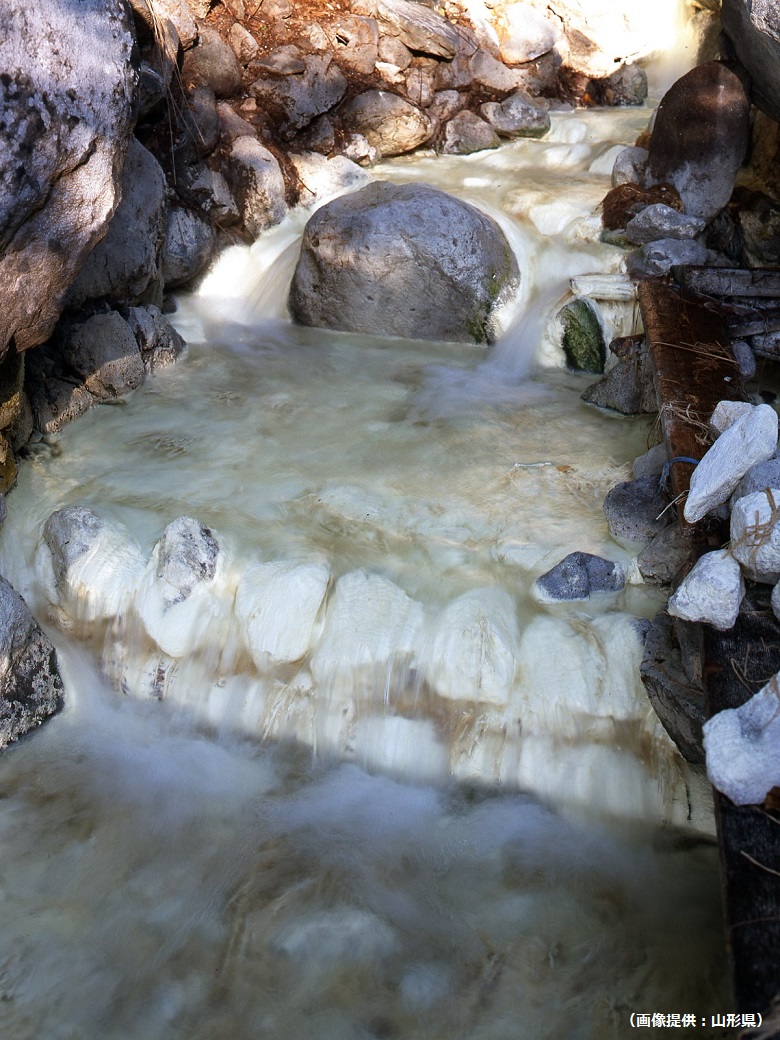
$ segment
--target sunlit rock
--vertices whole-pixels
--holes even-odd
[[[64,691],[54,648],[33,617],[24,601],[5,579],[0,576],[0,750],[42,723],[62,707]]]
[[[468,111],[461,111],[450,120],[445,126],[440,150],[445,154],[469,154],[483,150],[497,148],[500,143],[499,138],[492,126],[472,112]]]
[[[646,167],[649,154],[646,148],[632,146],[623,148],[617,156],[612,170],[611,177],[613,187],[626,183],[631,183],[639,185],[643,184]]]
[[[516,674],[519,645],[519,631],[514,600],[508,593],[498,588],[474,589],[458,597],[444,609],[434,625],[429,647],[422,662],[426,679],[440,696],[451,700],[504,704],[508,701]]]
[[[330,569],[326,563],[278,561],[251,565],[243,570],[237,588],[235,609],[244,626],[246,638],[252,657],[258,667],[262,669],[271,664],[295,661],[303,657],[313,642],[316,621],[330,580]]]
[[[434,124],[425,113],[408,101],[395,94],[376,90],[371,90],[360,94],[340,107],[339,114],[342,123],[347,130],[361,134],[376,151],[379,156],[386,157],[407,153],[430,139],[434,131]]]
[[[454,56],[458,42],[458,29],[433,9],[410,0],[353,0],[352,10],[359,14],[375,18],[382,33],[398,39],[409,49],[449,60]]]
[[[256,236],[264,229],[280,222],[286,214],[285,189],[283,177],[278,162],[272,153],[253,136],[242,136],[233,141],[228,162],[228,178],[236,200],[240,208],[244,225],[251,234]]]
[[[719,402],[711,416],[709,422],[711,428],[718,436],[735,423],[741,417],[752,411],[754,406],[748,401],[731,401],[725,400]]]
[[[682,213],[662,203],[657,203],[646,207],[629,221],[625,230],[626,236],[632,244],[640,245],[664,239],[675,239],[683,241],[692,240],[702,233],[706,223],[700,218]]]
[[[780,677],[776,674],[765,686],[741,707],[718,712],[704,726],[704,745],[706,757],[707,773],[713,786],[737,805],[761,804],[772,788],[780,785]]]
[[[550,130],[550,117],[548,111],[536,103],[532,97],[524,90],[517,90],[501,102],[486,102],[480,108],[482,115],[501,137],[512,139],[523,137],[542,137]]]
[[[241,68],[232,49],[215,29],[199,26],[197,45],[186,52],[182,72],[185,83],[204,84],[211,88],[216,96],[222,98],[235,96],[240,90],[242,83]]]
[[[38,572],[50,602],[60,607],[69,618],[91,622],[113,618],[129,606],[144,570],[145,562],[140,549],[122,525],[105,519],[88,507],[76,505],[63,508],[51,514],[43,528],[43,537],[37,553]]]
[[[358,165],[341,154],[329,158],[316,152],[290,153],[289,159],[299,179],[301,204],[308,206],[321,202],[345,191],[363,186],[369,181],[370,175]]]
[[[691,477],[689,494],[684,507],[684,517],[689,522],[696,522],[706,515],[714,507],[727,500],[743,476],[751,467],[772,457],[777,447],[778,435],[778,414],[768,405],[758,405],[738,419],[721,434],[696,467]]]
[[[729,550],[719,550],[702,555],[669,600],[668,610],[671,615],[690,621],[706,622],[722,632],[731,629],[736,621],[745,590],[744,582],[739,564]]]
[[[780,488],[766,488],[740,498],[733,503],[731,514],[731,550],[736,560],[743,565],[749,576],[773,585],[780,577]]]
[[[511,65],[522,64],[533,60],[550,51],[558,40],[559,30],[540,12],[526,2],[508,3],[504,8],[497,27],[499,46],[499,55],[502,61]]]
[[[419,183],[399,185],[377,182],[326,204],[311,217],[304,233],[301,254],[292,282],[289,301],[292,316],[301,324],[374,334],[468,342],[490,342],[494,337],[493,310],[512,290],[518,277],[516,260],[500,228],[477,209],[441,191]]]

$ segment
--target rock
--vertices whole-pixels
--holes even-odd
[[[216,104],[216,96],[210,86],[198,85],[189,90],[187,96],[187,103],[181,114],[181,121],[184,131],[188,138],[188,144],[199,158],[211,153],[217,146],[220,134],[220,120]]]
[[[235,610],[243,624],[248,647],[255,663],[261,669],[280,663],[296,661],[303,657],[313,644],[315,637],[315,626],[330,580],[330,569],[326,563],[298,563],[278,561],[252,565],[244,570],[237,588]]]
[[[215,244],[215,235],[212,226],[196,212],[178,205],[171,207],[168,215],[167,230],[162,258],[162,274],[165,288],[169,290],[186,284],[203,271],[211,259]]]
[[[212,620],[209,601],[216,581],[221,555],[219,544],[211,529],[190,517],[180,517],[165,528],[140,581],[135,603],[136,609],[150,636],[164,653],[179,659],[191,648],[198,645],[200,635],[205,635]]]
[[[469,33],[464,27],[460,27],[455,56],[451,61],[440,62],[435,72],[434,83],[436,91],[449,89],[460,90],[471,87],[473,79],[473,71],[471,65],[471,59],[478,48],[478,44],[473,33]],[[520,86],[518,74],[515,86]]]
[[[411,63],[412,59],[412,52],[397,37],[385,35],[380,35],[378,42],[378,59],[383,62],[394,66],[401,71],[407,69]]]
[[[77,19],[69,5],[55,4],[4,3],[0,36],[0,128],[3,144],[0,154],[0,360],[12,343],[19,352],[48,340],[61,313],[67,291],[85,259],[103,235],[120,199],[118,182],[134,119],[135,72],[132,61],[135,37],[128,9],[122,0],[82,0]],[[19,291],[19,276],[36,291]]]
[[[174,26],[181,42],[183,49],[187,50],[193,46],[198,38],[198,27],[186,0],[154,0],[155,11],[157,15],[170,20]]]
[[[681,241],[677,239],[662,239],[649,243],[628,257],[627,265],[628,273],[637,280],[660,277],[669,273],[674,266],[697,265],[704,264],[708,258],[708,250],[704,245],[696,241]]]
[[[706,722],[703,727],[707,774],[713,786],[737,805],[758,804],[763,802],[773,787],[780,786],[780,758],[777,751],[780,740],[780,713],[777,708],[780,689],[779,676],[774,676],[765,686],[741,707],[719,712]]]
[[[54,648],[33,617],[24,601],[5,579],[0,576],[0,638],[2,645],[0,656],[0,748],[4,748],[60,710],[63,705],[64,689]]]
[[[608,79],[604,89],[604,102],[611,106],[639,106],[643,105],[648,95],[648,83],[646,71],[638,65],[628,64],[615,71]]]
[[[558,38],[558,32],[548,19],[528,3],[517,2],[506,5],[503,12],[503,19],[498,22],[497,29],[499,45],[499,56],[502,62],[511,65],[521,64],[531,61],[552,50]]]
[[[691,551],[690,545],[676,524],[670,524],[652,539],[637,557],[637,566],[644,581],[651,584],[670,584],[674,579],[688,559]]]
[[[685,519],[690,523],[700,520],[714,507],[726,501],[734,490],[742,476],[753,466],[772,457],[777,447],[778,433],[778,414],[768,405],[759,405],[736,421],[718,438],[699,463],[692,474],[689,493],[684,508]]]
[[[692,622],[706,622],[720,631],[726,631],[734,626],[745,591],[745,587],[739,565],[728,549],[705,553],[699,559],[671,597],[668,606],[669,614]]]
[[[185,83],[208,86],[218,98],[232,97],[240,92],[242,85],[242,75],[241,68],[232,48],[225,42],[217,31],[206,27],[201,27],[199,34],[198,44],[186,53],[182,69],[182,77]]]
[[[273,154],[254,137],[240,137],[233,142],[228,163],[228,175],[233,192],[241,211],[244,224],[250,234],[256,236],[263,230],[280,222],[287,213],[284,181],[279,164]]]
[[[364,166],[373,166],[380,158],[377,149],[370,145],[367,139],[361,134],[347,134],[341,145],[341,151],[345,158],[354,163]]]
[[[258,56],[260,47],[254,36],[242,25],[237,22],[231,26],[228,35],[228,40],[235,55],[240,64],[246,65]]]
[[[780,87],[777,80],[777,70],[780,59],[780,19],[774,5],[770,3],[755,3],[748,0],[724,0],[721,14],[723,29],[732,43],[740,61],[749,72],[751,79],[751,98],[754,104],[773,119],[780,122]]]
[[[123,396],[142,384],[144,377],[144,366],[134,334],[125,320],[115,311],[94,315],[81,324],[74,327],[64,344],[64,354],[67,368],[79,375],[90,394],[98,400],[109,400]]]
[[[110,619],[120,614],[131,601],[144,570],[145,562],[140,549],[126,530],[119,524],[109,522],[87,506],[72,505],[52,513],[45,524],[36,562],[39,575],[50,602],[59,607],[71,618],[91,622]]]
[[[680,213],[676,210],[662,203],[658,203],[649,206],[642,210],[628,222],[625,229],[628,240],[635,245],[641,245],[663,239],[692,240],[702,233],[705,227],[705,222],[699,218]]]
[[[780,488],[780,458],[773,457],[750,468],[739,481],[733,493],[732,499],[733,503],[742,498],[767,488]]]
[[[645,148],[631,146],[623,149],[616,158],[613,167],[611,179],[612,186],[616,186],[626,183],[632,183],[638,185],[643,185],[649,153]]]
[[[375,18],[384,32],[388,35],[396,37],[412,51],[437,56],[446,60],[453,59],[458,43],[458,29],[429,7],[411,0],[353,0],[351,7],[353,12]]]
[[[508,94],[521,86],[516,72],[508,68],[485,50],[480,48],[471,57],[469,63],[471,78],[476,85],[497,94]]]
[[[396,95],[381,91],[371,90],[358,95],[340,108],[339,113],[342,124],[348,129],[363,135],[380,156],[392,156],[407,153],[430,139],[434,131],[434,125],[430,118],[409,102]]]
[[[425,678],[441,697],[452,700],[503,705],[508,703],[516,674],[519,656],[519,632],[514,601],[504,589],[480,588],[463,594],[446,607],[434,627],[430,648],[425,657]]]
[[[294,319],[302,324],[357,332],[459,342],[481,342],[493,340],[492,309],[516,283],[518,275],[515,258],[498,225],[475,208],[425,184],[394,185],[387,182],[377,182],[326,204],[308,221],[290,293],[290,309]]]
[[[252,123],[238,115],[227,102],[218,102],[216,108],[219,121],[220,137],[223,143],[229,145],[239,137],[246,136],[255,136],[256,130]]]
[[[346,91],[347,82],[341,71],[328,55],[309,55],[299,58],[304,67],[302,72],[294,74],[269,73],[253,82],[250,89],[260,105],[272,115],[280,136],[287,140],[291,139],[297,131],[308,125],[314,118],[332,109],[342,98]],[[284,54],[291,58],[295,56],[288,54],[296,48],[287,48]]]
[[[625,587],[625,571],[619,564],[585,552],[569,553],[560,563],[535,580],[532,590],[534,597],[541,602],[578,601],[588,600],[592,594],[619,591]]]
[[[606,347],[603,330],[594,304],[586,298],[579,298],[565,305],[557,315],[557,321],[563,326],[562,344],[567,366],[570,370],[592,373],[600,373],[604,371],[606,356]]]
[[[710,61],[693,69],[674,84],[661,101],[650,140],[647,173],[647,185],[672,183],[684,201],[686,214],[709,221],[727,204],[733,191],[736,175],[747,154],[749,131],[750,100],[742,77],[724,64]]]
[[[667,501],[660,490],[658,479],[652,476],[630,481],[621,482],[609,490],[604,501],[604,511],[611,536],[620,544],[630,548],[639,543],[648,543],[660,533],[670,520]]]
[[[144,367],[147,372],[153,373],[172,364],[186,348],[186,343],[179,333],[174,329],[156,306],[150,306],[129,308],[127,322],[135,338],[140,352]]]
[[[780,265],[780,204],[761,192],[751,192],[747,197],[743,195],[736,209],[736,221],[742,237],[744,262],[751,267],[775,267]]]
[[[668,458],[664,442],[651,446],[645,453],[634,460],[632,467],[632,478],[637,479],[648,476],[656,476],[660,478]]]
[[[427,111],[429,116],[439,120],[443,123],[450,119],[464,108],[466,104],[466,98],[456,90],[442,90],[436,92]]]
[[[664,610],[653,617],[647,636],[640,673],[650,701],[665,729],[687,761],[697,764],[703,762],[702,727],[705,717],[704,693],[700,683],[691,682],[683,667],[681,652],[675,632],[675,624]]]
[[[748,576],[758,581],[773,584],[780,580],[780,515],[777,510],[780,505],[780,488],[766,488],[760,491],[741,497],[732,505],[730,530],[731,538],[731,550],[735,558],[746,570]]]
[[[24,381],[24,354],[19,354],[14,351],[8,353],[0,364],[0,430],[5,430],[17,421],[21,413]]]
[[[522,90],[517,90],[500,103],[490,102],[481,105],[480,110],[483,116],[500,136],[512,139],[522,137],[542,137],[550,130],[550,117],[548,112],[536,104],[529,94]]]
[[[333,124],[326,114],[315,119],[293,139],[292,147],[299,148],[306,152],[316,152],[326,156],[332,155],[336,147],[336,134]]]
[[[747,383],[755,377],[757,369],[757,364],[755,356],[749,343],[744,340],[736,340],[731,342],[731,348],[738,365],[743,382]]]
[[[407,99],[419,109],[428,109],[432,102],[436,92],[435,83],[435,76],[436,64],[420,64],[420,62],[432,62],[432,59],[424,59],[416,58],[414,64],[401,74],[402,89]]]
[[[740,418],[752,411],[754,406],[750,402],[744,401],[733,401],[725,400],[719,402],[710,418],[709,423],[710,428],[716,436],[720,435]]]
[[[72,375],[69,379],[63,378],[61,357],[58,364],[53,360],[50,353],[41,347],[28,357],[26,364],[26,388],[33,416],[34,427],[40,432],[46,434],[59,432],[63,427],[86,412],[94,404],[94,399],[82,383],[74,383]]]
[[[361,75],[369,75],[373,72],[378,56],[379,31],[376,19],[352,15],[343,15],[328,26],[327,33],[334,58],[342,68],[346,67]]]
[[[128,147],[122,179],[122,200],[108,227],[108,232],[91,252],[67,295],[68,306],[75,309],[86,301],[101,299],[113,304],[137,303],[156,299],[161,293],[161,255],[166,228],[166,185],[164,175],[158,161],[133,137]]]
[[[603,378],[592,384],[580,395],[583,401],[627,415],[644,414],[656,412],[658,408],[653,379],[653,373],[649,355],[646,349],[642,348],[619,358],[607,371]],[[645,474],[634,473],[634,477]]]
[[[440,149],[444,154],[470,154],[478,151],[500,147],[500,140],[493,127],[470,111],[462,111],[453,117],[445,126]]]
[[[185,196],[213,220],[215,225],[221,229],[230,227],[239,222],[241,218],[238,208],[226,180],[221,173],[206,166],[201,166],[195,174],[187,181],[186,190],[182,184],[179,190],[181,197]],[[208,234],[204,232],[203,236],[204,246],[209,240]],[[202,221],[196,212],[193,216]]]
[[[338,155],[329,159],[320,154],[307,152],[302,154],[291,153],[288,157],[297,176],[300,189],[300,205],[309,206],[365,184],[369,181],[370,177],[360,166],[343,156]]]

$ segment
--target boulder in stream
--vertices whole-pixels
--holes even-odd
[[[494,311],[516,285],[519,276],[515,257],[499,226],[476,208],[428,185],[376,182],[352,194],[338,198],[319,209],[308,222],[290,292],[290,308],[293,318],[301,324],[361,333],[458,342],[490,342],[495,338]]]

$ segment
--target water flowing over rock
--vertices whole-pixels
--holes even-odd
[[[672,183],[685,203],[685,213],[710,221],[728,202],[734,188],[736,175],[747,154],[749,131],[750,100],[746,89],[744,76],[719,62],[711,61],[693,69],[674,84],[661,101],[650,140],[647,173],[647,185]]]
[[[131,61],[135,41],[126,6],[121,0],[83,0],[76,19],[69,4],[3,4],[0,37],[0,66],[5,71],[0,86],[0,123],[4,144],[0,158],[0,357],[12,342],[19,351],[46,341],[60,315],[66,291],[89,253],[102,236],[119,202],[117,184],[131,132],[136,75]],[[18,292],[19,274],[34,291]]]
[[[62,707],[64,690],[54,648],[33,617],[24,601],[5,579],[0,577],[0,700],[0,750],[39,725]]]
[[[290,307],[293,317],[302,324],[358,332],[460,342],[490,342],[495,336],[491,321],[494,307],[517,282],[517,263],[498,225],[470,205],[424,184],[396,185],[378,182],[325,205],[308,222],[290,293]]]

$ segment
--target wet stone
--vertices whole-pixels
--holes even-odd
[[[671,518],[667,500],[659,488],[659,480],[654,475],[637,480],[621,482],[611,489],[607,494],[604,501],[604,512],[611,535],[618,543],[630,546],[649,542],[667,526]]]
[[[561,562],[537,579],[534,585],[534,597],[542,601],[565,601],[588,600],[593,593],[619,591],[625,587],[625,572],[619,564],[585,552],[574,552],[565,557]]]

